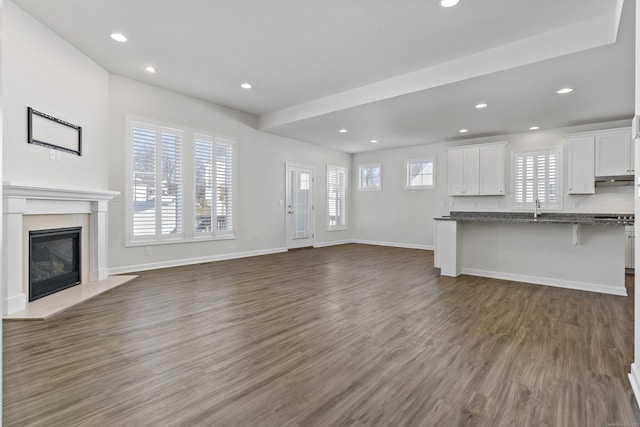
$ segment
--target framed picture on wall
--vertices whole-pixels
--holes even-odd
[[[82,128],[62,120],[28,107],[28,143],[50,148],[81,156],[82,140]]]

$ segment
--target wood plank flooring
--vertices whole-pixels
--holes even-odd
[[[433,253],[424,251],[352,244],[138,273],[139,278],[44,321],[4,321],[4,382],[3,421],[6,426],[501,426],[630,426],[640,424],[640,416],[627,377],[633,357],[633,276],[627,276],[629,298],[465,276],[441,278],[433,267]]]

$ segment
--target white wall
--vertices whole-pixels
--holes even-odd
[[[3,139],[3,133],[4,117],[3,113],[4,97],[4,89],[3,85],[4,79],[4,74],[0,72],[0,176],[4,176],[2,174],[3,169],[2,166],[3,148],[4,144]],[[0,402],[2,402],[2,391],[3,389],[2,382],[3,374],[2,376],[3,366],[2,360],[3,346],[3,336],[2,319],[0,319]],[[0,0],[0,40],[4,40],[4,5],[3,0]],[[0,70],[3,69],[4,56],[3,55],[4,49],[1,42],[0,45]],[[3,221],[0,221],[0,242],[2,242],[4,238],[4,232]],[[4,301],[4,291],[3,286],[0,286],[0,301]],[[2,246],[0,243],[0,260],[4,260]],[[0,216],[3,216],[3,203],[0,207]],[[2,405],[0,405],[0,420],[2,420]],[[3,190],[0,186],[0,199],[3,195]]]
[[[433,218],[447,214],[451,211],[511,211],[512,196],[510,185],[510,168],[506,169],[508,193],[504,196],[466,197],[448,197],[447,192],[447,149],[456,146],[502,141],[508,141],[507,162],[510,150],[535,147],[564,146],[564,172],[567,168],[566,135],[570,133],[629,126],[632,120],[628,120],[509,135],[496,138],[479,138],[457,143],[444,143],[360,153],[353,156],[352,171],[352,182],[357,183],[357,169],[359,164],[382,161],[383,177],[382,191],[378,192],[353,190],[353,205],[354,240],[410,247],[433,248]],[[567,180],[565,175],[564,184],[564,212],[601,212],[634,213],[632,186],[612,188],[597,188],[595,195],[567,196]],[[418,159],[431,156],[436,159],[436,190],[404,190],[405,160]]]
[[[288,162],[315,168],[316,244],[321,245],[351,240],[351,230],[326,232],[326,164],[349,167],[351,163],[351,155],[261,132],[255,129],[257,121],[254,116],[185,96],[118,76],[110,76],[110,139],[109,152],[110,174],[109,179],[110,189],[125,193],[125,131],[126,115],[131,115],[236,138],[238,150],[238,178],[234,204],[236,239],[232,240],[171,244],[150,246],[150,255],[145,255],[145,247],[126,247],[124,199],[110,203],[109,214],[110,240],[110,263],[112,272],[121,272],[252,254],[273,252],[285,249],[285,207],[278,203],[285,198],[285,164]]]
[[[3,64],[4,140],[3,181],[13,181],[18,183],[45,186],[101,189],[108,189],[108,164],[106,160],[108,143],[108,73],[9,0],[4,1],[4,23],[2,43]],[[27,106],[83,127],[83,152],[81,157],[63,152],[61,161],[49,160],[49,149],[27,143]]]

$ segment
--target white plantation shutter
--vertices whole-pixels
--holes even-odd
[[[233,140],[199,134],[194,134],[195,166],[195,186],[196,190],[195,211],[195,235],[233,235]]]
[[[161,161],[162,169],[159,174],[161,193],[161,222],[162,226],[160,235],[177,237],[182,235],[182,228],[182,132],[173,129],[161,128]]]
[[[128,225],[127,241],[133,245],[138,245],[220,237],[226,239],[234,237],[233,209],[234,149],[235,140],[198,133],[187,129],[183,130],[141,119],[127,118],[129,151],[128,177],[130,182],[130,195],[127,199]],[[183,165],[184,141],[190,144],[186,147],[188,157]]]
[[[182,236],[182,132],[176,129],[164,128],[148,123],[130,121],[131,153],[131,203],[130,240],[159,240],[163,238],[178,238]]]
[[[221,138],[214,138],[215,172],[215,200],[216,222],[215,231],[217,235],[224,235],[233,234],[233,213],[232,209],[233,189],[233,141]]]
[[[328,230],[346,229],[346,207],[347,169],[342,167],[327,165],[327,196],[328,218]]]
[[[132,153],[132,174],[131,179],[132,187],[132,228],[131,233],[133,237],[142,236],[155,236],[156,232],[156,136],[155,127],[136,122],[131,125]]]
[[[519,208],[533,207],[534,201],[539,200],[541,207],[552,208],[562,208],[561,187],[562,187],[560,166],[561,162],[561,149],[546,149],[530,152],[513,152],[513,163],[514,207]]]
[[[205,135],[195,134],[194,139],[195,163],[195,186],[196,190],[195,211],[195,230],[196,234],[213,234],[213,225],[215,222],[213,214],[214,200],[214,183],[213,178],[214,168],[213,137]]]

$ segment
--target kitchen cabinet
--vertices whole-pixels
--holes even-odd
[[[478,147],[469,147],[467,148],[449,150],[448,157],[448,171],[449,195],[463,196],[466,195],[478,195],[479,191],[479,151]]]
[[[480,152],[479,183],[480,187],[479,192],[480,195],[504,195],[505,179],[505,144],[492,144],[480,147]]]
[[[595,176],[599,177],[604,176],[611,176],[630,175],[634,173],[634,147],[631,138],[631,132],[629,128],[619,128],[594,133],[595,139]]]
[[[505,191],[505,174],[506,142],[484,144],[451,149],[448,152],[448,175],[449,195],[453,196],[504,195]]]
[[[583,135],[579,136],[568,136],[568,194],[595,194],[595,136],[591,135]]]
[[[633,226],[625,226],[625,269],[634,269],[635,261],[635,232]]]

